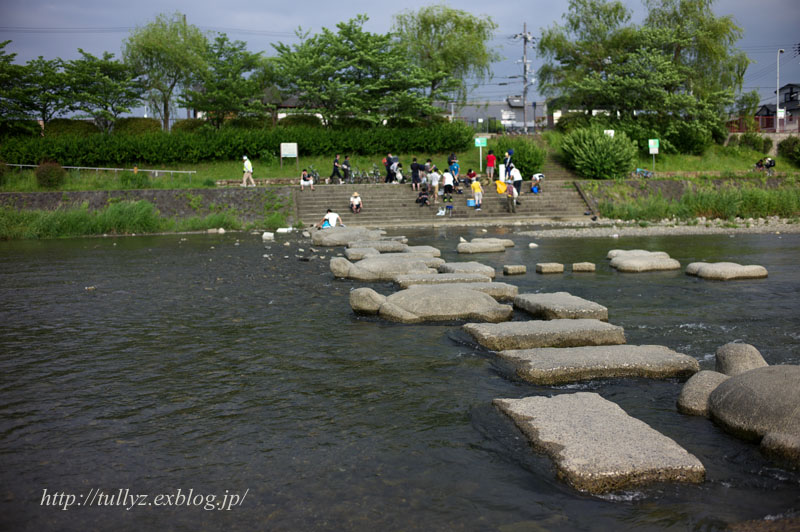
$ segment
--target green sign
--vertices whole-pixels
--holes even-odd
[[[486,137],[477,137],[473,140],[475,140],[475,147],[486,147],[487,145],[487,141]]]
[[[659,139],[649,139],[649,148],[654,149],[658,149],[659,147]]]

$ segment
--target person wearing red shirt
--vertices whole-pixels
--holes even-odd
[[[487,157],[487,176],[491,182],[493,180],[496,163],[496,157],[493,152],[493,150],[489,150]]]

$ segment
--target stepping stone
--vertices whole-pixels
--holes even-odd
[[[474,243],[492,243],[494,244],[499,243],[506,247],[514,247],[515,245],[512,239],[504,239],[492,237],[476,237],[469,242]]]
[[[572,263],[572,272],[595,272],[596,268],[595,264],[590,262],[582,262],[578,263]]]
[[[331,247],[336,246],[345,246],[350,242],[360,240],[379,240],[385,233],[385,231],[375,230],[369,230],[365,228],[349,227],[337,227],[319,230],[312,232],[312,241],[314,245]]]
[[[598,493],[629,489],[633,487],[654,482],[674,481],[699,483],[705,479],[705,469],[701,462],[674,441],[643,422],[630,416],[617,405],[594,393],[581,392],[550,397],[529,397],[521,399],[495,399],[493,403],[514,421],[536,450],[543,452],[555,462],[558,477],[577,490]]]
[[[387,252],[405,252],[408,247],[405,243],[395,240],[371,240],[369,241],[352,241],[347,244],[347,248],[372,248],[382,253]]]
[[[528,271],[525,265],[504,265],[503,268],[504,275],[519,275],[524,274]]]
[[[558,273],[564,273],[564,268],[563,264],[559,263],[536,263],[536,272],[541,274]]]
[[[689,264],[686,268],[686,274],[700,277],[705,279],[726,281],[729,280],[748,279],[765,278],[769,275],[767,269],[759,265],[748,265],[744,266],[736,263],[728,262],[709,263],[701,262],[695,262]]]
[[[487,281],[488,282],[460,283],[448,284],[445,286],[456,288],[466,288],[479,291],[488,295],[499,301],[513,301],[518,293],[518,287],[507,283]]]
[[[610,266],[621,272],[634,273],[653,271],[659,271],[680,269],[680,264],[677,260],[670,258],[666,252],[653,252],[645,250],[620,250],[617,249],[609,251],[607,257],[611,259]]]
[[[352,261],[356,261],[361,260],[368,257],[381,255],[377,249],[370,247],[366,248],[349,248],[345,249],[345,256],[348,260]]]
[[[496,273],[493,267],[489,266],[474,261],[472,262],[450,262],[442,264],[438,268],[439,273],[476,273],[488,276],[492,279],[495,279]]]
[[[565,348],[548,348],[499,351],[498,356],[514,363],[517,368],[517,374],[525,380],[538,385],[554,385],[603,378],[643,378],[662,379],[676,377],[688,377],[699,371],[699,363],[692,357],[672,350],[664,346],[650,345],[617,345],[615,346],[596,346]]]
[[[709,399],[711,394],[719,385],[730,377],[721,373],[714,371],[705,370],[699,372],[694,375],[684,384],[677,401],[677,408],[679,412],[690,415],[709,417]]]
[[[466,285],[460,288],[450,285],[440,285],[424,286],[417,285],[385,297],[369,288],[359,288],[350,292],[350,305],[355,312],[363,314],[376,314],[384,319],[406,323],[417,323],[429,321],[446,321],[466,319],[495,322],[511,319],[514,309],[509,305],[501,305],[490,295],[471,289]]]
[[[393,281],[402,288],[407,288],[414,285],[427,285],[457,283],[475,283],[490,282],[493,280],[488,276],[483,274],[475,273],[411,273],[397,276]]]
[[[437,247],[429,246],[422,245],[420,246],[407,246],[406,252],[418,253],[429,254],[435,257],[441,257],[441,252]]]
[[[391,281],[399,275],[410,273],[436,273],[435,267],[441,264],[444,260],[426,255],[400,253],[392,255],[381,255],[367,258],[357,262],[353,263],[342,257],[335,257],[330,260],[330,269],[336,278],[349,278],[364,281]]]
[[[504,252],[507,247],[514,247],[514,242],[509,239],[487,238],[474,238],[469,242],[460,242],[457,247],[457,252],[466,254],[473,253]]]
[[[554,293],[520,294],[514,301],[514,306],[530,313],[533,317],[547,320],[560,319],[574,319],[587,318],[608,321],[608,312],[607,308],[599,304],[570,294],[566,292],[558,292]]]
[[[625,344],[624,328],[594,319],[560,319],[547,321],[532,320],[528,321],[517,321],[492,325],[487,324],[471,323],[464,325],[464,330],[473,336],[480,345],[494,351],[548,347],[570,347]]]

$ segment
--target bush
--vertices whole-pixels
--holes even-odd
[[[671,124],[665,136],[667,141],[669,141],[681,154],[702,155],[713,142],[712,133],[702,122],[696,121],[684,121],[682,120]]]
[[[284,117],[278,121],[278,125],[286,127],[291,126],[322,127],[321,119],[315,115],[307,114],[291,114]]]
[[[571,112],[569,113],[562,114],[555,126],[557,131],[565,134],[580,129],[586,128],[590,126],[590,118],[585,113],[577,112]]]
[[[140,172],[136,173],[128,171],[125,171],[120,174],[120,185],[125,189],[139,189],[148,188],[149,184],[149,178],[147,172]]]
[[[5,162],[1,158],[0,161],[0,185],[4,184],[6,175],[8,173],[9,169],[9,168]]]
[[[272,127],[272,116],[267,116],[265,117],[238,117],[227,120],[224,122],[222,127],[228,128],[249,129],[263,129]]]
[[[761,153],[766,153],[772,148],[772,140],[753,132],[747,132],[740,135],[738,141],[739,146],[745,147]]]
[[[199,119],[194,118],[190,119],[185,119],[179,120],[172,124],[171,131],[173,133],[196,132],[207,126],[213,129],[213,127],[205,119]]]
[[[63,184],[66,176],[66,172],[62,166],[55,162],[44,162],[37,167],[34,172],[35,177],[39,186],[43,188],[57,188]]]
[[[777,151],[780,156],[787,158],[791,160],[797,150],[800,146],[800,137],[794,136],[789,136],[778,144]]]
[[[617,132],[614,137],[608,136],[598,127],[577,129],[564,137],[561,146],[566,164],[585,177],[600,179],[623,178],[634,169],[637,151],[636,146],[622,131]]]
[[[0,139],[11,137],[24,137],[41,136],[42,132],[42,129],[37,120],[3,120],[0,116]]]
[[[114,124],[113,129],[113,133],[117,134],[138,135],[161,131],[161,122],[155,118],[133,117],[119,118]]]
[[[514,152],[512,158],[515,167],[518,168],[523,177],[528,177],[535,173],[541,172],[545,159],[545,151],[530,139],[525,137],[500,137],[488,147],[494,150],[496,156],[502,161],[504,153],[512,149]]]
[[[52,120],[45,125],[44,133],[45,137],[50,137],[68,135],[84,137],[100,133],[100,131],[94,123],[82,120],[76,120],[56,118]]]

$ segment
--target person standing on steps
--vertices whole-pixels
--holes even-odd
[[[442,179],[444,187],[443,202],[448,204],[448,202],[452,203],[452,196],[454,189],[454,178],[452,174],[448,168],[442,175]]]
[[[514,166],[511,171],[511,177],[513,186],[516,190],[517,194],[517,198],[521,193],[521,189],[523,178],[520,171]]]
[[[475,203],[475,210],[480,212],[482,203],[483,189],[480,180],[476,179],[472,181],[470,186],[472,191]]]
[[[245,154],[243,157],[243,181],[241,185],[242,187],[246,187],[250,186],[255,187],[255,183],[252,177],[253,172],[253,168],[252,164]]]
[[[506,188],[506,206],[509,213],[516,213],[516,208],[517,200],[516,202],[517,193],[516,188],[509,184]]]
[[[420,175],[421,165],[417,162],[417,158],[414,157],[410,166],[411,172],[412,186],[412,190],[420,191],[421,178]]]
[[[351,163],[349,157],[349,155],[346,155],[344,161],[343,161],[341,166],[344,174],[344,180],[347,181],[350,179],[352,168]]]
[[[433,199],[433,203],[435,204],[439,203],[438,199],[439,195],[439,185],[441,176],[438,172],[438,168],[434,165],[431,170],[431,173],[429,174],[430,180],[430,185],[432,189]]]
[[[494,175],[497,158],[494,154],[493,150],[489,150],[487,157],[487,163],[486,167],[487,171],[487,175],[490,184],[494,179]]]
[[[340,172],[341,164],[339,160],[340,155],[336,153],[333,163],[333,168],[332,173],[330,177],[331,181],[335,177],[337,177],[339,181],[339,185],[343,183],[343,179]]]

